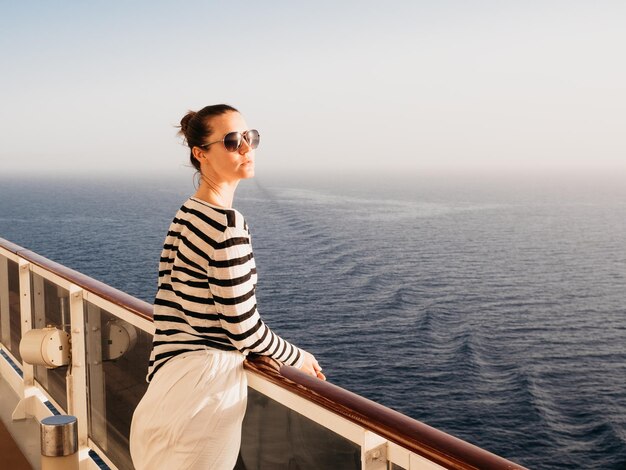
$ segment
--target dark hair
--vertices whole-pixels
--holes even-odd
[[[180,130],[178,133],[184,137],[186,143],[190,149],[190,161],[196,170],[200,171],[200,164],[193,154],[193,147],[199,147],[207,143],[207,141],[213,130],[210,125],[210,121],[214,117],[225,114],[229,112],[238,112],[238,110],[226,104],[219,104],[205,107],[198,111],[190,111],[180,120]]]

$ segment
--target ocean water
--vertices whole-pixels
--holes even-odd
[[[626,184],[618,178],[602,180],[499,179],[459,177],[430,177],[287,180],[261,178],[241,183],[235,203],[250,225],[259,274],[258,299],[262,317],[280,334],[316,355],[330,381],[532,469],[626,469]],[[160,179],[130,180],[1,179],[0,184],[0,236],[151,303],[155,293],[157,264],[165,233],[175,212],[193,189],[191,182]]]

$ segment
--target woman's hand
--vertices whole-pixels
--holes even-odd
[[[326,380],[325,375],[321,371],[322,369],[313,355],[305,351],[303,351],[304,356],[304,360],[302,365],[299,369],[307,374],[318,378],[322,380]]]

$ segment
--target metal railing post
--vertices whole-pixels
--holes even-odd
[[[33,310],[32,315],[34,323],[30,326],[34,329],[42,329],[46,327],[45,314],[45,299],[44,278],[40,276],[32,276],[32,306]],[[35,377],[38,383],[46,390],[49,388],[48,373],[47,369],[42,366],[35,366],[34,371]]]
[[[31,295],[31,280],[30,263],[24,260],[20,259],[19,264],[19,284],[20,300],[21,322],[21,337],[24,337],[25,334],[32,329],[31,320],[32,316],[31,311],[32,302]],[[25,389],[34,385],[34,366],[23,361],[22,362],[23,379]]]
[[[77,417],[78,421],[78,443],[81,448],[88,446],[88,414],[87,391],[87,362],[85,346],[85,330],[86,326],[84,309],[83,294],[83,290],[73,284],[70,289],[70,313],[71,335],[71,356],[70,367],[67,380],[68,413]]]
[[[9,283],[8,259],[4,256],[0,256],[0,326],[1,335],[0,342],[8,347],[11,343],[10,328],[10,316]]]

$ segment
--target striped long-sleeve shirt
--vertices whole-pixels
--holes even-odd
[[[169,228],[160,260],[158,287],[154,307],[155,332],[147,379],[149,382],[163,364],[169,359],[185,352],[210,348],[268,355],[281,362],[299,367],[304,360],[302,351],[273,333],[261,319],[257,310],[255,293],[257,275],[248,228],[242,215],[237,210],[219,208],[192,197],[181,207]]]

